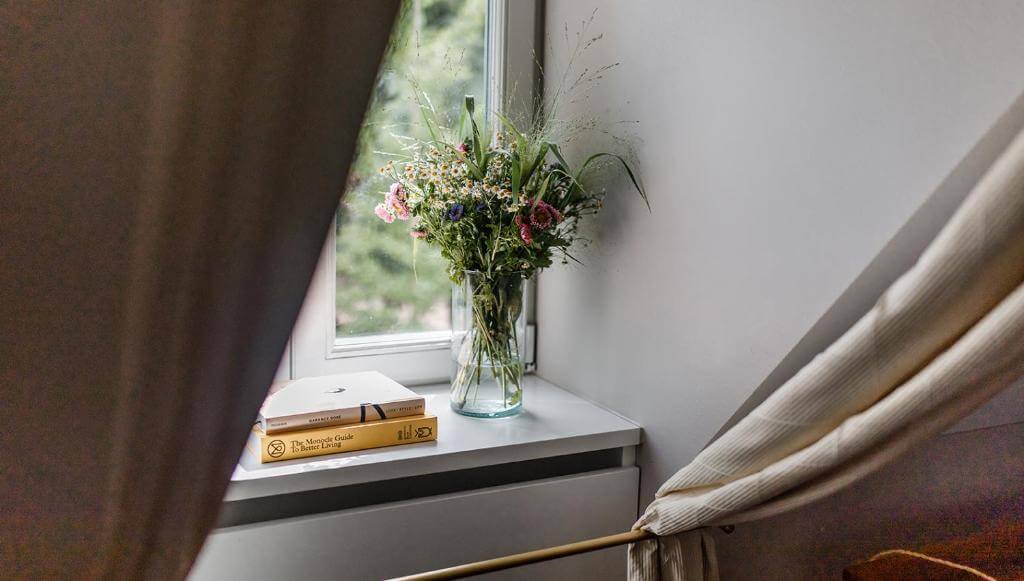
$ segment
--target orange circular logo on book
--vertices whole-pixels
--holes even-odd
[[[267,451],[269,456],[273,458],[277,458],[281,456],[285,453],[286,448],[285,443],[281,440],[273,440],[268,443]]]

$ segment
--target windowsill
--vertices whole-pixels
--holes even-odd
[[[225,497],[228,502],[357,484],[618,448],[630,448],[640,443],[641,431],[637,425],[593,403],[589,402],[534,376],[527,376],[524,387],[525,410],[516,417],[490,420],[464,417],[453,412],[449,407],[447,384],[412,388],[426,396],[428,413],[438,415],[438,441],[274,463],[261,464],[247,452],[243,453]]]

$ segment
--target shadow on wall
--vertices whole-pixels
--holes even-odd
[[[1014,578],[1024,570],[1024,537],[1020,523],[1024,504],[1024,424],[1020,422],[968,432],[943,435],[847,489],[795,511],[760,521],[738,525],[731,535],[715,529],[722,579],[840,579],[843,568],[867,559],[881,551],[896,548],[909,549],[974,567],[999,579]]]
[[[871,308],[884,291],[916,262],[920,255],[953,214],[985,172],[1024,126],[1024,93],[1022,93],[953,170],[861,273],[729,419],[710,441],[714,441],[764,401],[824,349],[833,343]],[[1015,418],[1024,422],[1024,408]]]
[[[844,568],[884,550],[898,548],[915,550],[975,567],[998,578],[1024,570],[1024,542],[1020,527],[1024,501],[1024,389],[1023,379],[942,435],[853,486],[793,512],[760,521],[738,525],[731,535],[715,529],[722,579],[839,579]],[[913,264],[1005,146],[1024,125],[1024,97],[1023,93],[875,258],[714,437],[718,437],[756,407],[868,311],[884,290]]]

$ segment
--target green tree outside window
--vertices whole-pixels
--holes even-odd
[[[414,242],[405,229],[389,227],[373,215],[373,208],[389,185],[376,171],[391,158],[381,152],[402,151],[404,144],[394,135],[407,135],[426,140],[428,131],[421,124],[410,78],[432,101],[436,109],[457,115],[465,94],[473,94],[483,101],[485,77],[485,46],[486,0],[406,0],[403,5],[367,118],[338,217],[336,275],[336,336],[345,337],[400,332],[443,330],[450,328],[450,284],[444,263],[436,248]]]

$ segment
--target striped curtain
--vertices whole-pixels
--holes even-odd
[[[654,500],[633,528],[655,532],[660,538],[632,545],[629,553],[630,579],[717,579],[713,542],[701,527],[738,523],[779,514],[835,492],[869,473],[951,425],[1024,375],[1024,132],[1015,138],[912,268],[895,282],[861,320],[752,412],[662,485]]]

